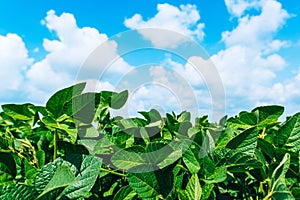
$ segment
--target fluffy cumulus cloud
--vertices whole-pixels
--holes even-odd
[[[105,70],[99,69],[112,60],[118,57],[117,52],[117,44],[113,41],[108,41],[107,35],[99,32],[97,29],[89,27],[78,27],[75,17],[69,13],[64,13],[59,16],[52,10],[50,10],[45,18],[41,23],[57,36],[57,39],[51,40],[45,38],[43,42],[44,49],[48,52],[45,58],[40,61],[33,64],[27,72],[26,75],[29,81],[28,84],[30,99],[34,99],[39,101],[43,101],[48,97],[50,93],[60,88],[71,84],[81,77],[90,81],[90,83],[96,83],[93,79],[101,78],[101,72]],[[112,66],[110,68],[111,73],[121,73],[130,68],[130,67],[121,57],[114,63],[116,67]],[[99,45],[103,45],[101,49],[105,49],[105,51],[98,51],[96,50]],[[112,88],[105,83],[98,84],[103,85]]]
[[[151,41],[154,46],[158,47],[168,47],[172,48],[176,47],[178,43],[183,42],[187,36],[190,37],[195,38],[201,41],[204,36],[204,24],[200,22],[200,14],[195,5],[189,5],[191,4],[184,5],[180,5],[179,8],[169,4],[165,3],[166,4],[157,4],[157,14],[153,17],[149,19],[145,20],[143,18],[140,14],[136,14],[130,18],[125,20],[124,25],[131,29],[142,29],[138,31],[147,39]],[[159,29],[162,28],[182,34],[182,36],[175,34],[170,35],[170,33],[157,30],[153,29]],[[153,28],[151,29],[147,29],[145,28]]]
[[[231,14],[236,17],[238,17],[242,16],[245,12],[246,11],[252,8],[259,8],[260,2],[261,0],[225,0],[225,3],[228,10],[230,14]]]
[[[227,46],[231,46],[239,44],[261,48],[265,46],[271,48],[267,45],[273,40],[274,35],[285,23],[289,15],[286,10],[283,9],[281,3],[273,0],[268,0],[266,1],[260,1],[260,9],[261,11],[259,15],[246,15],[242,17],[238,18],[238,26],[234,30],[230,31],[226,31],[222,33],[222,39]]]
[[[4,36],[0,35],[0,57],[1,65],[0,63],[1,68],[0,79],[2,83],[0,85],[0,91],[3,97],[10,97],[14,95],[11,93],[15,93],[18,91],[22,91],[22,83],[24,79],[22,75],[33,61],[33,59],[29,58],[27,50],[23,41],[21,37],[16,34],[8,34]]]
[[[147,110],[154,108],[163,112],[170,112],[174,111],[178,113],[184,110],[192,111],[195,118],[197,112],[198,104],[197,97],[192,87],[188,83],[186,79],[182,75],[178,74],[176,70],[170,68],[163,65],[156,65],[154,66],[150,66],[147,71],[148,75],[149,76],[144,78],[150,80],[144,84],[138,85],[133,92],[129,102],[129,107],[132,112],[130,113],[136,113],[136,111]]]
[[[228,99],[228,107],[242,106],[246,105],[254,106],[258,105],[262,102],[275,103],[283,103],[283,98],[277,97],[283,95],[284,90],[292,86],[283,86],[282,83],[277,83],[280,70],[284,69],[288,64],[278,51],[282,48],[287,47],[290,42],[276,39],[276,34],[282,27],[290,16],[282,7],[281,3],[274,0],[257,1],[235,0],[226,0],[226,5],[232,16],[237,18],[238,24],[233,30],[224,31],[221,35],[226,48],[211,57],[218,69],[223,81]],[[252,8],[257,9],[258,13],[257,15],[247,11]]]

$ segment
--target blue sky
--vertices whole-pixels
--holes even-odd
[[[0,7],[0,65],[2,72],[0,76],[0,104],[33,102],[39,104],[44,104],[46,99],[55,91],[76,82],[89,55],[109,38],[107,58],[118,56],[122,45],[126,47],[138,43],[151,44],[154,50],[142,51],[123,56],[109,68],[106,76],[98,80],[90,74],[89,81],[91,85],[97,84],[98,89],[118,89],[117,83],[131,82],[132,94],[127,108],[131,111],[149,109],[153,107],[163,111],[193,109],[188,86],[192,89],[192,94],[197,101],[198,114],[214,114],[214,105],[219,103],[212,94],[212,90],[217,90],[207,78],[199,76],[188,63],[193,63],[193,58],[180,59],[166,50],[175,50],[174,43],[179,49],[182,41],[169,37],[163,41],[157,39],[156,34],[133,31],[142,28],[163,28],[184,35],[203,47],[218,73],[215,77],[208,78],[212,82],[220,77],[222,84],[221,88],[224,101],[224,113],[232,115],[242,110],[249,110],[259,105],[272,104],[280,104],[286,107],[286,115],[291,115],[300,110],[300,43],[300,5],[298,0],[195,0],[151,1],[133,0],[129,2],[112,0],[108,1],[83,0],[63,1],[54,0],[40,1],[26,0],[22,1],[12,0],[3,0]],[[119,41],[115,35],[132,29],[134,38]],[[146,78],[149,76],[158,83],[151,86],[134,80]],[[173,78],[180,74],[182,78]],[[182,80],[188,84],[182,84]]]

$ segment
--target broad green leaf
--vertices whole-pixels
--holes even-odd
[[[41,198],[54,190],[61,188],[65,188],[66,187],[70,184],[75,181],[75,176],[69,167],[65,165],[62,165],[57,168],[53,176],[49,182],[46,186],[43,191],[39,196],[38,199],[42,199]]]
[[[275,200],[283,200],[281,199],[291,200],[295,199],[292,195],[285,183],[285,176],[289,168],[290,164],[290,155],[286,153],[283,158],[279,165],[276,168],[272,174],[271,185],[271,190],[268,195],[269,196],[273,196],[271,197]]]
[[[216,164],[218,166],[226,165],[228,171],[233,172],[244,172],[250,169],[256,168],[260,168],[262,164],[258,161],[254,155],[250,155],[246,153],[240,152],[236,150],[222,149],[218,149],[213,152],[213,153]]]
[[[46,104],[46,108],[52,115],[55,119],[59,118],[63,113],[64,104],[72,99],[72,97],[76,96],[80,94],[81,94],[85,87],[86,83],[80,83],[60,90],[50,97]]]
[[[75,143],[77,139],[78,133],[77,129],[73,126],[75,125],[73,123],[72,126],[69,124],[63,123],[65,122],[60,123],[56,122],[53,118],[49,116],[46,116],[42,118],[42,121],[46,126],[48,128],[51,130],[59,130],[65,133],[72,144],[74,144]]]
[[[119,93],[113,93],[111,99],[110,107],[114,109],[118,109],[122,108],[125,104],[128,98],[128,90],[125,90]]]
[[[45,165],[45,156],[46,156],[44,151],[42,150],[36,152],[36,156],[38,160],[38,167],[41,168]]]
[[[270,159],[273,159],[275,153],[275,149],[273,145],[265,140],[260,138],[258,138],[258,147],[261,149],[262,153],[266,154]]]
[[[171,154],[173,149],[170,146],[163,142],[157,141],[149,143],[146,147],[146,153],[145,157],[146,157],[148,163],[155,165],[163,161]]]
[[[197,174],[193,174],[191,178],[190,178],[186,188],[184,192],[185,196],[182,197],[182,199],[187,200],[200,200],[202,195],[202,190],[199,179]]]
[[[119,93],[107,91],[101,91],[101,105],[104,106],[108,106],[114,109],[121,109],[119,108],[123,107],[127,100],[128,96],[128,91],[126,90]]]
[[[174,168],[174,166],[169,166],[165,168],[161,170],[162,169],[155,170],[154,172],[157,178],[159,186],[159,192],[163,197],[165,200],[168,196],[172,196],[172,193],[175,188],[174,187],[174,175],[172,171]]]
[[[60,198],[77,199],[84,198],[92,188],[98,176],[101,164],[101,161],[97,158],[93,156],[89,156],[77,154],[72,155],[68,155],[67,160],[63,160],[62,158],[55,159],[54,163],[49,163],[44,166],[38,173],[36,177],[34,185],[38,192],[41,194],[40,197],[42,199],[45,197],[54,196],[52,191],[57,190],[55,196]]]
[[[283,158],[279,165],[276,168],[273,172],[272,175],[272,179],[275,180],[279,179],[280,178],[284,178],[287,171],[288,171],[290,164],[290,154],[288,154],[286,153]]]
[[[213,190],[214,186],[214,184],[204,184],[206,185],[202,186],[202,197],[200,197],[204,200],[205,200],[209,199]]]
[[[138,126],[134,121],[134,120],[130,118],[125,118],[127,119],[122,119],[118,121],[118,125],[120,126],[122,130],[128,130],[136,128],[138,128]]]
[[[202,180],[206,183],[209,184],[222,182],[226,180],[227,176],[227,171],[226,166],[219,166],[221,167],[216,167],[213,174]]]
[[[0,135],[0,149],[8,149],[9,146],[12,146],[13,140],[13,139],[8,136],[7,138],[4,134],[4,136]]]
[[[65,104],[64,109],[65,109],[65,113],[70,116],[73,116],[74,119],[84,123],[88,124],[92,122],[95,116],[96,111],[100,103],[100,93],[96,93],[88,92],[90,93],[85,93],[74,97],[69,101]]]
[[[24,161],[25,171],[26,183],[30,185],[31,185],[35,178],[37,173],[37,168],[28,163],[28,161],[26,160]]]
[[[25,185],[18,184],[16,185],[12,185],[1,187],[0,188],[0,199],[3,200],[35,200],[38,194],[34,187]]]
[[[294,187],[292,190],[292,194],[295,198],[296,199],[300,199],[300,187]]]
[[[143,115],[147,120],[149,123],[158,122],[156,121],[161,121],[161,119],[162,119],[160,114],[157,110],[153,109],[152,109],[148,112],[142,111],[138,112]]]
[[[116,182],[114,183],[110,186],[109,190],[103,193],[103,197],[109,198],[109,197],[113,198],[112,197],[114,193],[114,191],[119,184],[120,183]]]
[[[96,143],[93,149],[93,153],[96,154],[112,154],[114,149],[113,146],[115,145],[106,137],[104,137],[100,139],[94,142],[96,142]]]
[[[200,155],[200,147],[197,143],[193,142],[188,149],[184,152],[183,156],[183,160],[185,164],[189,170],[192,174],[198,173],[198,170],[199,172],[201,166]]]
[[[257,145],[258,131],[256,128],[249,128],[241,133],[231,140],[230,140],[226,146],[226,148],[234,149],[240,152],[251,154],[253,154],[255,149]]]
[[[269,106],[261,106],[254,109],[249,113],[249,112],[244,111],[240,112],[238,116],[231,118],[227,120],[227,125],[236,129],[244,129],[242,130],[248,129],[254,126],[256,126],[258,130],[259,130],[265,127],[276,124],[278,122],[278,118],[283,114],[284,110],[285,109],[281,106],[273,105]]]
[[[92,188],[98,176],[99,171],[102,163],[102,161],[96,157],[92,156],[88,156],[82,155],[83,160],[81,164],[79,173],[76,177],[76,181],[75,181],[65,188],[61,195],[61,196],[65,196],[69,199],[77,199],[85,197]]]
[[[79,144],[73,144],[69,142],[65,141],[57,141],[57,144],[59,152],[65,156],[68,156],[74,154],[81,154],[85,155],[89,154],[89,152],[85,145]]]
[[[126,149],[121,149],[118,151],[112,156],[111,161],[118,169],[129,170],[134,167],[137,167],[143,165],[147,163],[142,157],[139,153],[127,151]]]
[[[289,151],[296,152],[296,153],[299,152],[300,148],[300,113],[297,113],[286,121],[280,128],[274,139],[275,139],[275,141],[279,147],[283,147]]]
[[[178,122],[183,122],[187,121],[190,122],[191,116],[190,112],[185,112],[187,111],[183,112],[179,115],[178,120]]]
[[[172,142],[168,144],[172,149],[171,153],[161,162],[156,165],[161,169],[162,169],[174,163],[181,158],[183,153],[188,147],[191,142],[190,140],[185,141],[185,140],[180,142],[174,141],[172,141]]]
[[[42,193],[46,187],[53,177],[58,167],[62,165],[63,164],[65,164],[70,167],[72,164],[63,160],[62,158],[57,158],[53,163],[49,163],[43,166],[37,174],[35,178],[34,184],[36,189],[39,192],[37,193]],[[75,173],[76,172],[76,168],[73,167],[73,168],[72,172]]]
[[[156,176],[154,172],[146,172],[142,173],[127,173],[127,178],[130,185],[136,192],[140,198],[145,199],[155,199],[160,196],[161,196],[159,192],[159,184]]]
[[[274,184],[272,188],[271,195],[272,193],[272,199],[277,200],[293,200],[295,199],[292,194],[287,187],[285,183],[284,179],[277,179]]]
[[[146,131],[145,127],[142,127],[138,130],[140,131],[140,135],[146,144],[149,144],[150,142],[150,136],[148,134],[147,129]]]
[[[226,122],[229,127],[232,127],[236,129],[248,129],[256,125],[258,120],[256,115],[254,113],[250,112],[243,111],[239,113],[238,116],[230,118]]]
[[[13,157],[10,154],[6,153],[0,153],[0,185],[6,185],[12,183],[16,175],[16,164]]]
[[[253,113],[257,114],[258,118],[258,127],[262,128],[263,127],[269,126],[278,122],[278,118],[282,115],[284,111],[284,107],[275,105],[272,105],[268,106],[261,106],[256,108],[252,110],[252,114]]]
[[[2,108],[5,113],[15,119],[27,121],[28,120],[33,120],[35,113],[30,107],[34,107],[34,105],[32,104],[19,104],[21,105],[15,104],[4,104],[6,105],[2,105]]]
[[[117,193],[115,195],[113,199],[114,200],[130,200],[134,199],[134,197],[138,194],[130,187],[132,186],[128,185],[126,186],[125,186],[119,189]]]
[[[237,130],[229,126],[227,126],[223,132],[221,132],[216,142],[216,147],[214,148],[219,148],[221,149],[226,147],[227,143],[237,135],[240,133],[240,130]]]

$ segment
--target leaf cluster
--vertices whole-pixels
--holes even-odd
[[[192,123],[190,113],[184,110],[181,114],[168,113],[163,117],[157,110],[139,111],[140,117],[125,118],[121,116],[111,117],[111,110],[120,108],[125,104],[128,97],[128,91],[116,92],[107,91],[95,92],[84,92],[85,82],[60,90],[51,96],[44,107],[31,104],[4,104],[0,116],[0,199],[6,200],[21,199],[37,200],[50,199],[111,199],[115,200],[148,199],[178,199],[182,200],[231,199],[273,199],[277,200],[288,199],[300,199],[300,112],[288,118],[283,123],[278,120],[284,111],[283,107],[274,105],[258,107],[249,112],[243,111],[236,116],[229,118],[225,117],[217,123],[209,122],[208,116],[197,117]]]

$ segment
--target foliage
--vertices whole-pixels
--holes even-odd
[[[273,199],[277,200],[290,199],[300,199],[300,113],[295,114],[282,123],[278,121],[284,110],[281,106],[264,106],[256,108],[250,112],[243,111],[234,117],[221,119],[219,123],[210,123],[207,116],[198,117],[192,124],[190,113],[185,111],[179,114],[169,113],[164,117],[156,110],[139,112],[141,117],[126,118],[111,116],[110,109],[120,109],[127,101],[128,91],[118,93],[107,91],[84,93],[85,83],[80,83],[54,93],[47,102],[45,107],[31,104],[3,104],[0,119],[0,199],[6,200],[23,199],[33,199],[37,200],[52,199],[108,199],[119,200],[142,199],[180,199],[184,200],[211,199]]]

